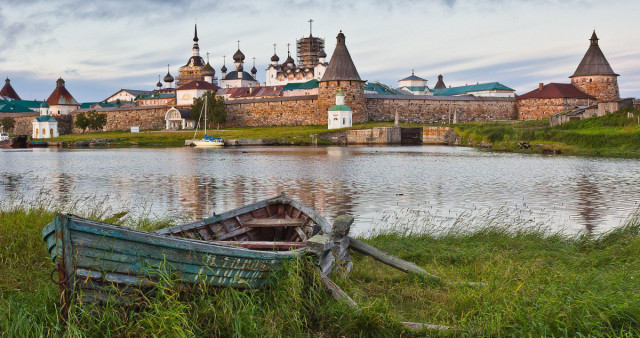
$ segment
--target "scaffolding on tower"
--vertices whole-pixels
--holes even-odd
[[[309,20],[310,26],[310,33],[308,37],[304,37],[300,39],[297,39],[297,53],[298,65],[301,67],[313,69],[319,62],[318,54],[324,49],[324,45],[325,41],[321,38],[312,36],[311,23],[312,25],[313,20]]]

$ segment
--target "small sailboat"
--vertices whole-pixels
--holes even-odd
[[[219,137],[213,137],[207,134],[207,128],[206,130],[207,122],[207,97],[205,94],[205,101],[203,106],[204,114],[204,135],[202,139],[195,139],[197,133],[198,127],[194,133],[194,137],[191,142],[191,146],[202,147],[224,147],[224,140]],[[200,120],[197,124],[199,125]]]

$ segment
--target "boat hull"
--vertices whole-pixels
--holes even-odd
[[[108,289],[143,289],[152,285],[164,273],[169,274],[171,278],[183,283],[203,283],[216,287],[261,288],[271,284],[273,274],[280,270],[285,261],[301,254],[301,249],[283,252],[251,250],[233,246],[175,237],[170,237],[135,230],[80,218],[70,215],[59,214],[56,219],[45,227],[42,234],[50,254],[58,271],[58,282],[66,292],[81,289],[83,298],[90,300],[98,300],[104,298]]]
[[[192,146],[201,147],[224,147],[224,142],[220,141],[199,140],[193,140],[191,143]]]

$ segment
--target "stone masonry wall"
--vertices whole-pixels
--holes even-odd
[[[517,106],[520,120],[525,120],[538,119],[550,116],[559,112],[570,109],[576,106],[588,106],[597,103],[593,100],[587,99],[565,99],[561,98],[549,99],[536,99],[532,98],[532,99],[517,100]]]
[[[363,123],[368,121],[366,103],[364,94],[363,83],[360,81],[327,81],[319,83],[318,100],[318,108],[322,111],[327,112],[329,108],[335,105],[337,92],[341,89],[345,96],[345,105],[352,109],[353,113],[352,116],[353,124]]]
[[[237,100],[227,101],[227,121],[224,126],[231,127],[254,126],[280,126],[303,125],[318,125],[327,124],[327,110],[323,111],[317,108],[317,96],[307,96],[307,97],[271,99]]]
[[[28,135],[32,134],[33,127],[32,122],[39,114],[36,113],[32,116],[16,116],[16,117],[3,114],[0,118],[11,117],[14,121],[14,128],[8,132],[12,135],[22,135],[20,134]]]
[[[608,75],[593,75],[589,76],[578,76],[571,78],[571,83],[583,91],[597,98],[599,101],[616,99],[620,98],[618,85],[616,76]]]
[[[164,129],[166,125],[165,118],[166,111],[171,107],[165,106],[154,106],[152,107],[146,107],[135,109],[84,109],[73,112],[71,115],[73,119],[72,123],[75,123],[76,117],[78,113],[93,110],[107,115],[107,122],[103,130],[104,131],[130,130],[131,126],[138,126],[142,130]],[[73,133],[79,133],[83,130],[73,127]]]
[[[515,99],[509,98],[458,98],[454,99],[450,98],[440,100],[436,98],[425,99],[411,98],[395,98],[388,96],[375,96],[366,99],[366,108],[369,120],[376,121],[394,121],[396,110],[400,122],[409,123],[425,123],[483,121],[508,120],[517,118]]]

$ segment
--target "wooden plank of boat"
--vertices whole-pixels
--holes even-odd
[[[297,249],[304,248],[307,244],[303,242],[292,242],[272,241],[274,242],[266,241],[211,241],[214,243],[225,244],[237,246],[250,249],[271,249],[284,250]]]
[[[254,228],[263,227],[299,227],[304,225],[305,221],[301,219],[274,219],[267,218],[263,219],[255,219],[247,220],[243,225]]]

